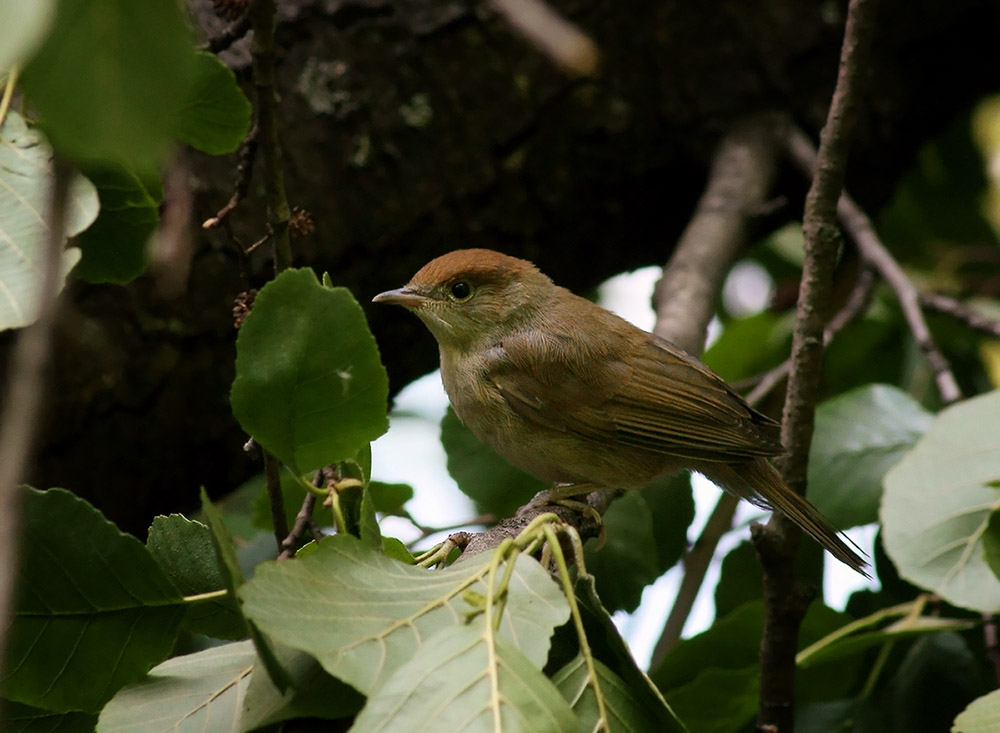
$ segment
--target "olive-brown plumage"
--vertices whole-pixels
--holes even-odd
[[[480,438],[511,463],[541,480],[613,488],[639,488],[660,476],[686,469],[698,471],[734,494],[787,515],[840,560],[860,572],[866,565],[810,503],[787,487],[767,459],[782,452],[777,423],[748,406],[720,377],[681,349],[554,284],[531,263],[486,249],[455,250],[428,263],[402,288],[379,294],[373,301],[400,304],[422,319],[439,343],[443,383],[457,416]]]

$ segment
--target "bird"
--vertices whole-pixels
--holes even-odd
[[[865,575],[866,562],[811,503],[789,487],[769,460],[784,453],[778,423],[749,406],[731,386],[704,364],[669,341],[644,330],[554,282],[529,261],[486,249],[459,249],[433,259],[416,272],[405,286],[378,294],[372,302],[402,305],[424,323],[438,343],[443,384],[456,415],[477,437],[514,466],[539,479],[556,485],[559,496],[586,494],[595,489],[639,489],[657,479],[685,470],[697,471],[727,491],[758,506],[783,513],[842,563]]]

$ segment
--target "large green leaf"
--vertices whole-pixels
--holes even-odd
[[[52,151],[39,132],[28,128],[23,118],[14,111],[9,111],[0,130],[0,329],[21,327],[33,321],[37,310],[37,294],[42,259],[48,230]],[[96,190],[90,182],[77,176],[70,186],[66,234],[71,237],[87,227],[97,217],[99,205]],[[80,258],[80,250],[70,248],[63,256],[64,271],[68,272]]]
[[[787,354],[791,336],[791,321],[787,318],[779,317],[768,310],[751,316],[726,323],[721,336],[703,355],[703,361],[727,381],[735,381],[759,374],[779,364]],[[748,344],[752,344],[754,348],[748,348]]]
[[[982,538],[993,512],[1000,508],[1000,492],[994,483],[1000,478],[1000,454],[997,450],[996,436],[1000,434],[1000,390],[950,406],[937,416],[922,439],[886,476],[881,515],[885,548],[903,578],[937,593],[954,605],[989,613],[1000,611],[1000,585],[984,559]]]
[[[744,540],[723,558],[719,581],[715,588],[714,594],[716,618],[722,618],[743,604],[762,598],[762,588],[761,567],[756,555],[756,550],[751,542]]]
[[[447,456],[447,469],[461,491],[472,499],[480,513],[492,514],[498,517],[510,516],[535,494],[549,486],[511,465],[478,439],[459,419],[450,406],[441,422],[441,441]]]
[[[198,653],[170,659],[153,669],[145,679],[124,689],[110,701],[101,713],[98,728],[103,733],[144,733],[148,731],[211,731],[238,730],[248,689],[257,658],[252,642],[246,641],[214,647]]]
[[[954,720],[951,733],[994,733],[1000,729],[1000,690],[995,690],[973,701]]]
[[[154,558],[181,593],[191,596],[226,589],[227,583],[220,566],[210,530],[204,525],[175,514],[168,517],[159,516],[154,519],[148,534],[147,547]],[[184,626],[192,631],[222,639],[241,639],[247,635],[247,628],[233,595],[192,604]]]
[[[22,64],[43,40],[53,21],[56,8],[56,0],[34,0],[30,3],[19,0],[0,0],[0,76],[15,64]]]
[[[315,551],[293,562],[264,564],[240,590],[244,611],[255,624],[281,643],[313,654],[329,672],[367,695],[380,686],[396,669],[428,643],[428,638],[442,629],[451,628],[471,615],[470,626],[484,624],[484,616],[474,599],[486,596],[484,579],[491,559],[488,552],[439,571],[405,565],[368,548],[350,535],[339,535],[322,540]],[[534,560],[520,555],[516,560],[505,605],[501,633],[513,641],[537,668],[546,661],[552,630],[568,618],[567,602],[549,575]]]
[[[193,42],[180,4],[171,0],[137,3],[130,0],[60,0],[56,19],[49,36],[24,71],[23,87],[27,97],[36,109],[56,150],[76,160],[102,160],[148,171],[159,164],[177,127],[180,108],[192,85],[194,60]]]
[[[59,713],[41,709],[8,700],[0,700],[0,730],[22,733],[93,733],[97,720],[97,714],[75,712]]]
[[[311,657],[289,650],[279,652],[280,661],[291,674],[294,687],[282,694],[274,686],[262,667],[251,640],[213,647],[197,653],[170,659],[152,670],[145,679],[121,690],[102,711],[98,730],[115,732],[180,731],[249,730],[296,717],[333,718],[352,714],[361,708],[363,698],[345,685],[323,672]]]
[[[237,83],[234,73],[214,54],[207,52],[198,52],[195,61],[195,82],[182,109],[177,135],[183,142],[207,153],[218,155],[234,151],[250,130],[251,105]]]
[[[694,516],[694,504],[689,477],[686,473],[674,476],[638,491],[630,491],[614,502],[604,516],[605,542],[598,550],[597,543],[588,543],[585,555],[587,568],[596,578],[598,592],[605,607],[611,610],[634,611],[640,601],[643,590],[676,563],[687,546],[687,529]]]
[[[489,733],[493,732],[560,733],[578,729],[573,711],[550,680],[511,642],[482,623],[468,626],[454,625],[436,632],[373,693],[352,728],[355,733],[395,730],[433,730]]]
[[[387,429],[388,378],[361,308],[347,289],[323,287],[310,269],[285,270],[261,290],[237,338],[236,378],[230,395],[233,411],[243,428],[264,447],[300,474],[344,459],[350,459]]]
[[[173,585],[138,539],[122,533],[89,504],[60,488],[44,492],[23,488],[22,492],[23,526],[17,598],[13,621],[8,633],[9,645],[3,686],[6,697],[48,710],[96,712],[122,686],[140,677],[171,651],[186,608]]]
[[[651,710],[619,676],[599,660],[595,660],[595,668],[611,731],[626,733],[641,733],[666,730],[672,721],[664,721],[670,714],[660,705],[658,710]],[[584,658],[580,655],[553,675],[553,682],[569,703],[580,722],[580,729],[588,731],[596,730],[600,717],[596,694],[592,685]]]
[[[699,701],[707,693],[700,683],[687,688],[708,670],[724,670],[737,672],[757,670],[760,639],[764,622],[764,604],[758,600],[741,606],[714,623],[709,629],[677,644],[666,656],[658,668],[651,671],[651,677],[671,703],[686,707],[680,702],[689,692]],[[848,692],[860,668],[861,657],[852,657],[827,666],[801,671],[798,680],[798,693],[802,699],[828,699]],[[808,610],[800,631],[800,646],[804,647],[817,641],[843,626],[851,618],[815,602]],[[676,697],[674,691],[682,688],[686,691]],[[720,689],[718,694],[725,695],[725,691]]]
[[[637,664],[635,659],[596,592],[593,576],[586,575],[578,579],[576,586],[577,597],[588,641],[595,659],[624,682],[632,698],[656,723],[648,730],[655,730],[659,733],[682,733],[688,730],[667,703],[657,687]],[[596,700],[592,695],[589,700],[586,695],[572,705],[583,721],[587,720],[586,710],[596,707]],[[564,627],[556,637],[565,639],[571,633]],[[572,666],[575,653],[565,661],[567,666]],[[624,719],[626,712],[622,710],[621,714]],[[604,674],[598,670],[599,678]],[[565,694],[567,688],[562,687]]]
[[[859,388],[823,403],[817,408],[815,430],[810,451],[808,470],[808,497],[834,525],[842,529],[877,521],[884,474],[907,453],[929,427],[933,416],[906,393],[890,385],[874,384]]]
[[[95,283],[126,283],[139,276],[146,269],[148,244],[159,223],[159,199],[156,192],[151,192],[134,172],[121,168],[105,166],[86,166],[85,173],[96,186],[100,200],[100,213],[94,223],[76,238],[76,243],[82,251],[82,259],[74,272],[78,278]]]
[[[274,686],[266,672],[258,666],[252,674],[244,706],[242,721],[242,729],[249,730],[296,718],[311,718],[334,719],[354,716],[362,707],[366,699],[342,681],[331,676],[324,670],[314,657],[306,653],[279,646],[276,650],[279,662],[288,672],[292,681],[290,688],[283,693]]]
[[[694,731],[701,733],[737,733],[745,729],[757,710],[759,695],[759,670],[755,667],[745,667],[737,669],[727,669],[716,667],[704,668],[693,680],[664,694],[677,715]]]
[[[244,581],[244,577],[232,538],[220,513],[210,501],[203,487],[201,493],[201,509],[210,530],[219,568],[222,574],[227,591],[234,597]],[[290,683],[287,671],[282,667],[270,642],[253,623],[247,622],[246,627],[258,655],[272,682],[283,692],[287,689]]]

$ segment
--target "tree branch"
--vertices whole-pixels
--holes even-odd
[[[932,369],[942,400],[947,404],[961,399],[961,391],[946,359],[934,342],[920,306],[921,294],[880,240],[870,219],[857,203],[844,191],[837,201],[837,212],[844,228],[850,235],[865,261],[875,268],[896,294],[904,316],[917,344]],[[817,155],[808,137],[800,130],[794,129],[789,132],[788,148],[791,156],[802,169],[808,172],[815,170]]]
[[[58,313],[70,185],[72,170],[57,157],[54,163],[47,236],[44,246],[38,290],[38,310],[35,321],[20,331],[11,355],[9,378],[4,402],[5,407],[0,425],[0,538],[0,610],[0,667],[4,657],[17,577],[20,524],[20,508],[16,490],[26,474],[34,449],[43,397],[46,369],[51,352],[52,334]]]
[[[782,423],[782,440],[788,452],[780,462],[782,476],[791,489],[804,494],[809,448],[813,434],[815,406],[821,374],[824,332],[832,301],[832,277],[841,240],[836,218],[837,206],[843,187],[847,157],[858,114],[862,70],[866,68],[874,27],[876,0],[850,0],[837,82],[826,123],[821,133],[817,168],[806,201],[803,223],[806,253],[796,312],[791,367]],[[796,579],[794,564],[800,531],[782,514],[774,513],[765,527],[758,527],[753,536],[763,568],[765,619],[760,655],[760,701],[756,728],[791,733],[794,728],[794,681],[798,631],[811,595]]]
[[[769,114],[740,121],[722,141],[713,160],[705,189],[656,287],[654,301],[657,317],[654,333],[669,340],[695,356],[701,353],[708,325],[714,313],[715,300],[730,269],[746,242],[748,224],[764,207],[774,176],[777,119]]]

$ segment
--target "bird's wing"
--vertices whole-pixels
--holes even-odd
[[[532,332],[513,336],[492,350],[487,374],[512,409],[525,418],[545,427],[570,432],[605,445],[616,443],[682,458],[729,462],[760,456],[773,456],[782,452],[775,422],[749,407],[724,381],[699,362],[662,339],[639,331],[644,338],[615,343],[609,339],[585,355],[571,338],[540,337]]]

